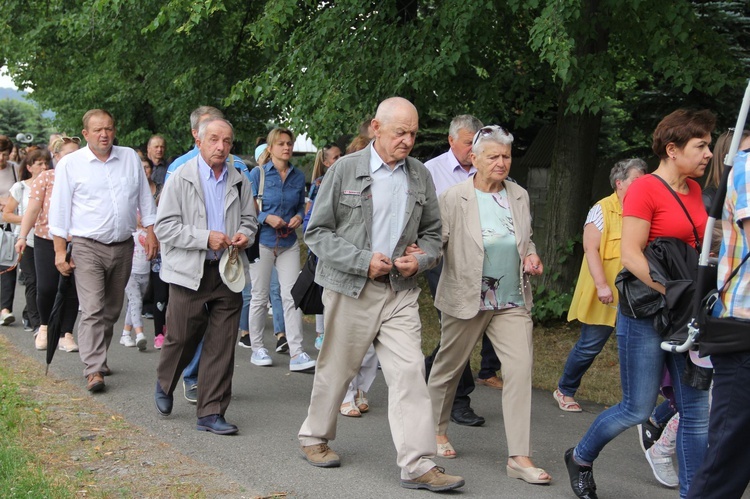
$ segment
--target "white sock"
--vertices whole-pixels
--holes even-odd
[[[131,332],[132,331],[124,330],[122,332],[122,336],[130,336]]]

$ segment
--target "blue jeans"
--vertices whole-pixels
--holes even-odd
[[[703,463],[693,479],[689,498],[713,499],[740,498],[750,482],[750,410],[750,351],[731,354],[711,355],[714,367],[713,388],[713,403],[711,409],[709,440],[710,444]]]
[[[614,329],[612,326],[582,324],[580,336],[578,341],[569,354],[564,369],[563,373],[558,383],[558,388],[563,395],[570,397],[574,397],[580,385],[583,376],[592,364],[596,357],[602,350]]]
[[[203,346],[204,339],[202,338],[191,361],[188,366],[184,369],[183,374],[183,381],[188,387],[198,382],[198,371],[199,363]]]
[[[246,285],[242,292],[243,301],[240,318],[240,330],[245,331],[249,331],[249,310],[250,306],[251,294],[252,287],[251,280],[247,280]]]
[[[654,410],[649,418],[662,427],[668,423],[669,421],[676,413],[669,400],[665,400],[658,406]]]
[[[708,392],[695,389],[681,383],[686,361],[685,355],[667,353],[660,348],[661,338],[652,325],[652,318],[635,319],[624,316],[618,310],[617,323],[617,332],[623,400],[600,414],[576,447],[575,458],[581,464],[593,463],[606,444],[628,428],[644,422],[648,419],[655,405],[665,362],[671,377],[678,411],[681,418],[677,436],[677,455],[679,466],[680,496],[685,497],[693,476],[703,460],[707,446],[708,414]]]
[[[286,332],[286,330],[283,312],[283,306],[280,294],[281,290],[277,272],[274,265],[272,272],[270,284],[270,290],[269,294],[273,312],[273,317],[274,333]]]

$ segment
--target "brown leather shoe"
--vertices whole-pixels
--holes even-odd
[[[415,479],[401,479],[401,486],[405,488],[416,489],[426,489],[435,492],[451,490],[461,487],[466,483],[462,476],[453,476],[445,474],[444,468],[435,466],[426,473]]]
[[[95,372],[87,376],[87,390],[93,393],[102,391],[105,387],[104,379],[101,373]]]
[[[326,443],[317,444],[308,446],[302,446],[301,449],[306,459],[311,465],[319,467],[336,467],[340,466],[340,459],[338,455],[328,447]]]
[[[503,380],[497,376],[493,376],[487,379],[477,378],[476,381],[477,384],[482,385],[498,390],[502,390],[504,385]]]

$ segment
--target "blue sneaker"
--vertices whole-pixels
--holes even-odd
[[[290,371],[295,372],[300,372],[309,370],[313,370],[316,364],[316,361],[310,358],[304,351],[297,356],[290,360]]]
[[[273,362],[266,348],[260,348],[258,351],[253,353],[251,357],[251,363],[258,366],[272,366]]]
[[[324,338],[324,334],[322,333],[316,337],[314,344],[314,346],[319,352],[321,349]]]

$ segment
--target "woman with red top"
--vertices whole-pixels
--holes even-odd
[[[623,395],[622,401],[601,413],[575,448],[569,449],[564,455],[574,493],[579,497],[595,499],[597,495],[592,470],[592,464],[606,444],[627,429],[647,420],[656,402],[665,364],[671,377],[677,408],[681,416],[677,439],[677,454],[679,466],[680,496],[686,497],[692,476],[701,464],[707,445],[708,409],[708,393],[683,384],[686,355],[668,353],[659,348],[662,338],[653,325],[653,317],[634,318],[624,314],[622,299],[617,316],[617,335]],[[648,243],[659,237],[675,238],[693,247],[700,245],[695,236],[704,234],[707,216],[703,205],[700,186],[693,178],[702,177],[712,154],[709,147],[716,117],[709,111],[677,110],[664,118],[654,131],[652,150],[660,157],[660,163],[653,175],[646,175],[634,181],[624,199],[621,247],[621,260],[624,267],[650,288],[664,294],[665,287],[652,280],[644,251]],[[662,180],[668,184],[684,206],[684,210]]]

